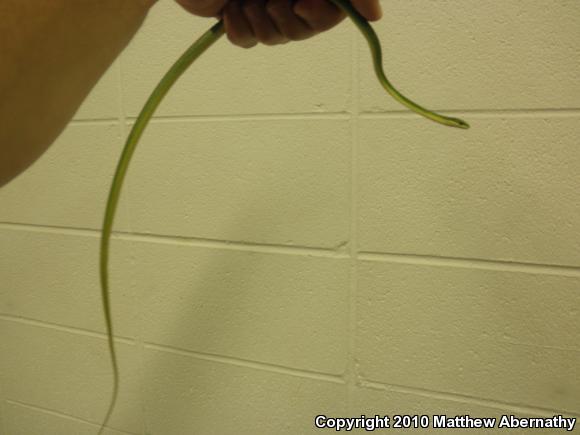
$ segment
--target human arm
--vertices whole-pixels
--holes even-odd
[[[0,0],[0,68],[0,187],[30,166],[50,145],[62,131],[93,87],[138,30],[154,0]]]
[[[0,21],[0,187],[25,170],[38,159],[62,132],[91,90],[138,30],[155,0],[0,0],[0,17],[11,17]],[[202,17],[223,17],[225,30],[231,42],[241,47],[250,47],[259,42],[270,45],[309,38],[338,24],[346,15],[328,0],[245,0],[204,0],[176,0],[189,12]],[[377,20],[381,15],[378,0],[353,0],[353,4],[368,20]]]

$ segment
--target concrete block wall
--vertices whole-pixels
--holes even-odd
[[[462,0],[394,0],[383,3],[384,18],[375,26],[384,45],[386,69],[394,83],[410,97],[431,108],[459,115],[471,122],[471,131],[447,129],[418,118],[390,100],[375,80],[365,42],[350,22],[306,42],[241,50],[224,40],[205,54],[169,95],[146,133],[129,172],[112,243],[112,298],[122,379],[120,398],[107,435],[313,434],[315,415],[438,414],[495,417],[505,414],[524,416],[580,416],[580,85],[580,3],[575,0],[494,1]],[[94,435],[108,405],[111,379],[98,287],[98,237],[109,183],[125,137],[144,100],[169,65],[212,21],[188,16],[169,0],[161,0],[134,41],[96,88],[52,149],[26,173],[0,191],[0,433],[7,435]],[[537,434],[554,432],[520,429],[508,433]]]

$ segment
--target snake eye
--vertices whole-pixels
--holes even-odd
[[[465,121],[461,119],[457,118],[453,118],[453,119],[456,123],[456,127],[464,129],[469,129],[470,127],[470,125]]]

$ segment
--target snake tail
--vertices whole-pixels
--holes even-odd
[[[124,180],[133,154],[138,142],[155,111],[165,96],[178,79],[199,56],[204,52],[224,34],[224,28],[223,21],[219,21],[207,31],[186,50],[163,77],[148,99],[136,120],[127,139],[119,161],[116,170],[109,193],[102,229],[100,249],[100,275],[102,304],[105,320],[106,331],[108,338],[108,345],[113,373],[113,390],[108,410],[99,430],[98,435],[102,434],[111,416],[117,400],[119,389],[119,371],[118,360],[114,340],[109,289],[108,268],[110,240],[115,216]]]
[[[382,52],[380,42],[373,28],[368,22],[352,5],[348,0],[330,0],[345,12],[358,28],[365,38],[370,49],[375,73],[380,83],[387,92],[396,100],[411,110],[424,117],[443,125],[464,129],[468,129],[470,127],[467,122],[459,118],[449,117],[436,113],[423,107],[401,94],[390,82],[385,75],[382,64]]]

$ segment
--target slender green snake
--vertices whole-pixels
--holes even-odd
[[[116,169],[109,193],[102,229],[100,248],[100,275],[102,306],[104,313],[108,345],[113,372],[113,389],[109,408],[97,435],[101,435],[110,418],[116,403],[119,389],[119,371],[114,339],[109,289],[108,270],[109,248],[112,229],[115,215],[123,184],[130,162],[139,140],[155,111],[167,93],[178,79],[196,59],[224,34],[224,25],[221,19],[207,31],[186,50],[163,77],[152,93],[142,109],[127,139]],[[349,0],[331,0],[334,4],[345,12],[359,29],[367,41],[371,52],[375,73],[380,83],[393,98],[413,111],[431,120],[443,125],[465,129],[469,128],[468,123],[460,119],[441,115],[427,109],[415,103],[398,92],[385,76],[382,66],[382,54],[379,40],[373,29],[364,17],[350,4]]]

